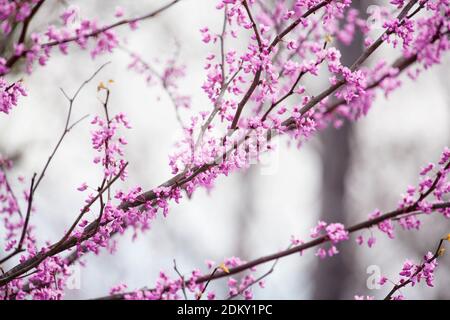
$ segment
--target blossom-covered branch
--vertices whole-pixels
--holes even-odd
[[[411,223],[418,224],[410,219],[414,217],[413,215],[423,212],[429,214],[434,211],[438,211],[448,218],[450,215],[450,202],[443,202],[443,195],[450,193],[450,185],[447,180],[450,169],[450,150],[445,150],[439,163],[441,167],[431,181],[428,177],[421,185],[421,188],[425,187],[414,201],[406,206],[401,202],[398,209],[382,214],[378,211],[369,215],[369,219],[365,221],[346,228],[342,224],[338,223],[328,225],[321,221],[318,226],[312,230],[311,236],[315,239],[305,242],[294,239],[293,246],[283,251],[278,252],[247,262],[243,262],[234,267],[220,270],[216,270],[211,274],[201,275],[195,274],[182,285],[190,285],[193,291],[197,286],[203,291],[202,284],[218,279],[231,276],[246,271],[251,270],[260,265],[288,256],[295,254],[302,253],[306,250],[328,243],[333,243],[332,247],[327,253],[331,256],[338,253],[334,245],[341,242],[349,239],[349,235],[365,229],[369,229],[376,226],[391,238],[393,237],[393,230],[392,221],[400,221],[401,226],[406,229],[411,229]],[[164,294],[176,295],[180,285],[179,281],[173,282],[168,281],[167,286],[159,286],[154,289],[143,288],[135,292],[119,293],[109,296],[100,299],[132,299],[137,296],[143,297],[161,299]],[[425,202],[426,198],[433,194],[437,199],[437,203],[432,203]],[[327,252],[321,247],[316,254],[322,258],[326,256]],[[421,175],[428,173],[430,169],[421,171]],[[361,236],[359,236],[356,241],[361,244]],[[372,246],[374,240],[369,240],[369,246]],[[326,231],[325,235],[320,235],[320,231]],[[252,279],[251,284],[256,281]]]
[[[320,94],[311,100],[293,116],[283,121],[280,126],[275,127],[280,131],[277,131],[271,135],[278,133],[276,132],[293,131],[298,134],[305,120],[305,115],[309,110],[346,83],[346,80],[341,80],[334,85],[329,87]],[[222,164],[222,160],[218,162],[214,161],[193,168],[187,172],[182,172],[159,186],[158,188],[167,188],[166,194],[170,197],[172,192],[176,192],[177,189],[191,183],[198,176],[204,174],[213,169],[218,164]],[[138,195],[133,202],[124,203],[119,207],[124,210],[145,204],[154,201],[158,201],[158,194],[153,190]],[[354,67],[363,63],[380,45],[386,38],[382,36],[357,59],[353,65]],[[402,70],[411,65],[413,60],[417,60],[417,56],[415,59],[408,59],[406,64],[402,58],[396,61],[392,67]],[[411,1],[400,13],[397,17],[401,19],[405,17],[412,6],[417,1]],[[437,39],[441,39],[441,33],[433,34],[430,44],[434,43]],[[383,83],[384,79],[378,81],[377,85],[373,84],[366,89],[372,89]],[[216,158],[220,160],[224,158],[224,154],[219,154]],[[312,8],[304,15],[309,15],[313,13]],[[247,101],[246,94],[240,103]],[[258,72],[256,71],[254,79],[258,78]],[[315,10],[322,8],[318,6],[313,9]],[[336,59],[331,54],[331,59]],[[393,76],[391,72],[388,76]],[[219,141],[224,140],[221,137]],[[225,154],[230,153],[227,150]],[[365,90],[365,87],[360,90]],[[234,126],[231,123],[231,128]],[[240,139],[241,142],[245,139]],[[234,150],[234,143],[233,146],[232,150]],[[388,34],[392,32],[387,31]],[[301,74],[306,71],[302,71]],[[89,231],[89,227],[86,229]]]
[[[242,264],[234,268],[230,268],[225,271],[219,271],[209,275],[204,275],[194,279],[195,284],[201,284],[206,282],[231,276],[251,269],[263,264],[280,259],[281,258],[295,254],[302,253],[306,250],[316,247],[331,241],[330,235],[326,235],[313,240],[293,247],[286,250],[274,253]],[[412,212],[421,212],[416,209],[409,208],[402,210],[396,210],[386,213],[375,219],[371,219],[350,227],[345,231],[349,234],[378,225],[378,224],[396,217]],[[148,293],[152,296],[156,296],[151,292],[157,290],[144,288],[137,291],[116,294],[99,298],[100,299],[133,299],[133,295],[137,294]],[[450,204],[448,201],[447,203],[443,203],[432,205],[432,210],[444,210],[450,208]],[[163,292],[158,292],[160,298],[164,292],[174,288],[165,287]],[[184,283],[189,284],[193,280],[189,280]],[[274,270],[270,269],[270,274]]]
[[[413,265],[410,261],[406,261],[400,274],[402,277],[406,277],[406,279],[401,279],[399,283],[395,284],[391,290],[387,295],[384,300],[398,300],[403,299],[403,295],[394,296],[395,293],[405,287],[411,284],[413,286],[417,283],[423,278],[425,278],[428,285],[433,286],[432,282],[433,280],[434,270],[437,266],[437,258],[445,253],[445,248],[443,247],[444,241],[450,241],[450,233],[446,238],[440,239],[439,243],[434,253],[428,252],[424,257],[424,262],[419,265]],[[387,282],[387,278],[383,277],[380,281],[380,284],[384,284]]]
[[[25,48],[26,33],[29,24],[45,0],[39,0],[33,7],[29,15],[25,20],[23,24],[23,29],[13,55],[6,61],[3,69],[0,69],[0,76],[4,75],[22,58],[26,57],[31,60],[42,51],[48,56],[49,51],[52,47],[59,46],[62,52],[66,52],[68,43],[72,42],[76,42],[83,48],[88,38],[97,38],[104,35],[107,37],[103,41],[110,41],[115,42],[114,35],[108,32],[111,30],[124,25],[131,25],[132,29],[136,27],[138,22],[152,18],[170,8],[182,0],[173,0],[167,4],[156,10],[138,17],[122,19],[114,23],[99,28],[95,23],[87,20],[83,21],[80,27],[74,30],[74,36],[67,30],[55,33],[54,28],[50,28],[46,34],[52,41],[40,43],[39,38],[33,39],[34,43],[33,47],[29,49]],[[75,18],[77,11],[73,6],[69,10],[62,15],[65,25]],[[25,1],[20,10],[25,10],[23,6],[32,6],[29,2],[33,3],[34,1]],[[124,14],[120,11],[115,13],[118,18]],[[102,45],[99,41],[98,45]]]
[[[210,101],[210,109],[197,112],[191,111],[189,123],[176,114],[184,133],[169,161],[173,176],[155,188],[144,192],[140,186],[125,191],[110,189],[117,179],[125,180],[127,163],[123,147],[127,142],[123,136],[117,136],[120,128],[131,129],[124,113],[110,114],[108,104],[111,97],[110,82],[98,84],[104,116],[93,117],[92,147],[99,154],[93,160],[103,171],[98,187],[90,187],[84,182],[77,188],[82,193],[93,189],[72,225],[56,243],[39,248],[31,235],[27,234],[30,244],[15,266],[0,275],[0,296],[18,299],[28,297],[48,299],[61,298],[69,274],[68,267],[88,252],[98,253],[102,248],[115,251],[113,236],[123,234],[128,227],[138,231],[147,231],[159,212],[168,216],[170,202],[179,202],[185,194],[189,196],[199,187],[212,188],[217,177],[247,168],[259,160],[261,154],[274,150],[274,136],[286,136],[301,144],[317,132],[331,125],[339,127],[344,118],[354,122],[370,110],[379,88],[387,94],[401,86],[400,73],[407,71],[410,78],[415,79],[420,72],[439,62],[444,53],[450,49],[448,19],[450,12],[448,2],[439,0],[391,1],[386,20],[380,21],[382,33],[375,40],[371,40],[372,27],[350,8],[351,0],[301,0],[277,4],[274,11],[257,1],[237,0],[217,0],[217,10],[223,10],[224,18],[223,24],[217,33],[204,26],[200,31],[204,45],[218,44],[219,55],[210,53],[205,60],[206,79],[202,87]],[[295,240],[289,249],[248,262],[233,257],[207,275],[195,270],[187,281],[175,266],[178,276],[175,281],[162,273],[155,289],[125,294],[123,287],[113,288],[111,297],[140,298],[179,298],[179,292],[191,291],[202,297],[210,281],[253,269],[258,265],[318,246],[316,255],[322,258],[338,254],[336,244],[348,239],[351,233],[376,226],[389,237],[393,237],[393,223],[397,222],[405,229],[419,228],[418,213],[426,214],[437,211],[449,216],[449,202],[443,197],[450,192],[448,177],[450,152],[445,149],[434,180],[428,175],[436,166],[428,166],[423,172],[424,179],[416,189],[409,189],[400,206],[394,211],[383,214],[379,211],[372,213],[369,220],[348,228],[339,223],[319,222],[311,234],[313,240],[306,242]],[[87,48],[89,39],[96,40],[91,52],[92,57],[113,51],[120,44],[112,29],[127,24],[134,30],[138,21],[153,17],[180,1],[173,1],[154,12],[132,19],[121,19],[124,9],[116,8],[117,22],[101,27],[94,20],[84,19],[78,22],[79,10],[70,6],[61,16],[63,27],[49,26],[47,32],[32,34],[30,41],[26,40],[28,26],[44,1],[30,0],[14,8],[0,2],[3,32],[9,34],[11,25],[23,24],[20,38],[9,51],[11,57],[0,60],[0,74],[7,75],[14,64],[22,58],[26,58],[27,71],[31,72],[35,60],[45,66],[52,47],[58,47],[65,55],[71,42],[77,43],[83,49]],[[134,56],[132,68],[157,77],[177,107],[188,103],[175,90],[174,79],[187,76],[172,62],[161,75],[138,56]],[[349,67],[341,64],[341,53],[333,45],[334,40],[350,44],[357,28],[365,37],[365,50]],[[21,95],[26,95],[20,80],[10,84],[0,78],[0,112],[10,113]],[[8,203],[5,213],[18,216],[20,223],[6,227],[16,231],[27,224],[20,213],[20,207],[6,179],[2,177],[0,184]],[[251,286],[263,280],[246,274],[239,285],[236,279],[229,278],[230,298],[241,294],[251,299]],[[391,63],[377,58],[373,67],[368,59],[384,44],[401,48],[401,57]],[[74,98],[66,96],[70,105],[64,132],[31,190],[31,199],[68,130],[72,106]],[[310,77],[327,76],[328,84],[315,95],[308,86]],[[247,47],[230,49],[226,40],[231,38],[247,38]],[[8,235],[7,251],[22,247],[22,241],[17,242],[15,231]],[[99,206],[99,214],[90,220],[85,216],[97,202]],[[59,254],[72,250],[66,259]],[[360,234],[356,240],[361,244],[365,241]],[[367,243],[371,247],[375,241],[372,236]]]

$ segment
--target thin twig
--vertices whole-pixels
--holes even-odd
[[[35,193],[40,183],[44,177],[47,170],[51,162],[66,136],[71,130],[76,125],[82,120],[86,118],[84,117],[72,124],[70,124],[73,108],[74,102],[81,91],[88,83],[92,81],[95,77],[104,67],[111,62],[107,62],[99,67],[92,75],[81,84],[72,97],[69,97],[63,89],[61,89],[62,93],[69,102],[69,106],[65,122],[65,125],[62,133],[54,148],[46,162],[40,174],[34,187],[32,192]]]
[[[331,241],[328,236],[322,236],[320,237],[300,245],[294,246],[286,250],[274,253],[245,263],[239,266],[226,270],[229,272],[215,272],[211,275],[203,276],[196,279],[196,284],[207,282],[237,274],[263,264],[280,259],[281,258],[301,252]],[[418,210],[419,209],[411,205],[410,207],[395,210],[384,214],[374,219],[370,219],[352,226],[346,229],[349,234],[378,225],[381,222],[394,218],[394,217]],[[446,202],[432,205],[432,210],[436,210],[450,208],[450,202]],[[103,297],[98,299],[114,299],[112,300],[122,299],[125,295],[131,293],[125,293],[123,294],[119,294]],[[153,289],[148,290],[152,291]]]
[[[272,103],[270,107],[266,112],[261,119],[261,122],[264,122],[272,110],[281,103],[294,94],[296,88],[302,78],[307,72],[305,71],[301,71],[288,92],[276,101]],[[324,60],[325,59],[318,60],[315,64],[316,67],[321,64]],[[326,41],[325,44],[326,46]]]
[[[207,288],[209,284],[213,278],[214,276],[217,272],[219,268],[220,267],[216,267],[213,271],[209,276],[207,279],[206,283],[202,290],[200,294],[197,295],[196,300],[200,300],[206,291]]]
[[[181,280],[181,286],[183,295],[186,301],[188,298],[186,292],[186,288],[185,290],[186,285],[185,282],[184,277],[180,272],[177,267],[176,261],[177,260],[173,259],[173,263],[174,265],[173,267],[176,273],[177,273]]]
[[[416,271],[405,281],[394,285],[394,286],[384,299],[385,300],[391,300],[393,294],[402,288],[413,282],[414,278],[424,269],[427,264],[431,263],[435,260],[440,256],[442,251],[441,250],[443,246],[443,242],[447,239],[440,239],[439,243],[435,252],[433,256],[422,263],[420,267],[418,267]]]
[[[271,43],[268,49],[270,53],[278,44],[282,39],[299,25],[302,20],[308,17],[312,14],[329,4],[329,3],[333,1],[334,0],[325,0],[313,7],[307,11],[300,17],[291,24],[275,37],[275,38]]]
[[[96,196],[89,200],[89,201],[82,210],[69,229],[61,239],[56,243],[50,246],[47,251],[40,251],[38,254],[19,265],[13,268],[4,274],[0,279],[0,287],[5,285],[14,279],[32,269],[37,266],[43,261],[47,258],[56,254],[66,249],[67,244],[67,240],[72,239],[70,240],[76,242],[72,246],[76,244],[77,242],[76,238],[70,236],[77,226],[79,222],[85,214],[89,211],[91,207],[100,197],[103,193],[107,191],[110,187],[122,174],[129,163],[126,163],[119,172],[103,189],[98,192]]]
[[[231,126],[231,131],[237,128],[238,122],[242,113],[243,109],[251,97],[253,93],[259,84],[262,73],[262,65],[260,65],[256,71],[255,76],[250,86],[242,99],[238,104]],[[252,23],[252,28],[254,32],[259,48],[259,49],[261,55],[263,48],[262,40],[260,35],[259,30],[254,20],[246,0],[243,0],[243,4]]]
[[[276,266],[280,260],[280,258],[279,258],[277,259],[276,259],[270,268],[270,269],[253,281],[243,288],[238,291],[238,292],[234,294],[230,294],[230,295],[227,299],[227,300],[231,300],[236,297],[240,295],[250,288],[251,287],[256,284],[263,280],[263,279],[267,277],[272,273],[274,272]],[[292,247],[292,245],[291,244],[288,248],[288,249]]]
[[[123,46],[119,46],[120,49],[125,52],[133,58],[137,60],[151,75],[156,77],[167,95],[172,103],[174,108],[176,118],[181,128],[184,128],[185,126],[182,119],[176,99],[175,94],[171,90],[169,85],[162,75],[153,67],[139,55],[133,52],[127,48]],[[177,45],[177,49],[174,56],[173,61],[177,61],[176,60],[179,54],[179,49]],[[175,62],[171,63],[173,68]]]
[[[132,23],[134,23],[154,17],[181,1],[182,0],[173,0],[173,1],[152,12],[135,18],[131,18],[123,19],[115,23],[108,25],[85,35],[82,36],[85,38],[89,38],[98,36],[100,34],[115,28]],[[41,46],[43,49],[52,47],[68,43],[73,42],[79,39],[79,36],[73,36],[60,41],[53,41],[42,44]],[[14,55],[10,58],[8,60],[6,64],[7,67],[10,68],[21,58],[23,58],[30,50],[25,50],[19,55]],[[4,73],[0,73],[0,75],[4,75]]]
[[[40,9],[42,5],[43,5],[45,0],[40,0],[33,8],[30,14],[23,22],[23,24],[21,32],[18,40],[18,44],[24,44],[26,40],[28,29],[30,24],[32,20]],[[8,69],[12,67],[20,58],[20,56],[15,54],[10,57],[6,63],[6,65]]]

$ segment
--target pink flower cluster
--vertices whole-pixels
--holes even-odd
[[[0,30],[5,36],[9,34],[12,30],[12,26],[17,22],[22,22],[26,20],[30,15],[32,11],[33,6],[37,4],[41,0],[27,0],[18,2],[14,1],[6,0],[0,0],[0,19],[1,23],[0,26]]]
[[[56,256],[47,259],[42,262],[26,280],[20,278],[12,280],[8,287],[10,297],[19,300],[29,298],[36,300],[45,300],[62,299],[66,281],[70,274],[66,264],[61,258]],[[3,222],[3,227],[6,232],[5,235],[6,244],[4,248],[4,253],[11,254],[17,248],[25,222],[25,212],[21,211],[20,204],[29,202],[29,191],[23,191],[23,203],[13,192],[9,181],[7,177],[7,171],[11,168],[12,162],[0,156],[0,216]],[[48,249],[39,250],[33,227],[28,225],[22,245],[22,250],[25,249],[18,260],[22,262],[35,256],[39,252],[43,252]],[[3,299],[6,292],[1,292],[0,295]],[[40,286],[35,286],[38,282]],[[23,182],[22,178],[18,181]]]
[[[124,159],[118,159],[118,157],[123,157],[124,153],[123,146],[127,144],[127,142],[124,137],[118,137],[117,139],[113,139],[117,132],[118,127],[122,126],[130,130],[131,127],[124,113],[119,113],[111,119],[103,119],[97,116],[91,121],[91,124],[98,126],[98,129],[92,132],[92,147],[98,152],[104,154],[101,156],[94,157],[94,163],[99,163],[103,166],[105,178],[110,179],[119,173],[125,164]],[[127,172],[123,172],[120,178],[124,179]]]
[[[7,171],[11,169],[12,165],[12,162],[0,154],[0,213],[5,231],[5,239],[6,241],[5,252],[10,252],[16,245],[18,241],[16,238],[19,234],[24,222],[19,213],[20,212],[19,201],[14,194],[7,176]],[[24,194],[26,196],[25,191]]]
[[[432,211],[431,203],[437,203],[444,202],[446,195],[450,194],[450,183],[449,179],[450,169],[450,149],[445,148],[437,165],[430,163],[420,171],[420,181],[417,187],[410,186],[407,191],[402,200],[397,208],[402,209],[409,206],[416,205],[423,213],[430,214]],[[420,228],[421,223],[417,215],[407,215],[399,220],[400,225],[407,230]],[[449,208],[444,208],[442,209],[437,209],[443,216],[449,218],[450,216],[450,212]],[[428,198],[423,196],[432,193]]]
[[[440,253],[435,254],[429,252],[423,257],[423,261],[421,263],[417,264],[408,259],[403,264],[402,269],[399,273],[400,279],[396,285],[396,289],[410,285],[412,287],[424,280],[428,287],[434,287],[434,276],[435,270],[438,265],[437,261],[437,257]],[[392,294],[390,299],[395,300],[402,300],[405,298],[403,294]],[[379,283],[384,286],[388,281],[387,277],[382,277]]]
[[[3,78],[0,78],[0,112],[8,114],[14,106],[17,106],[19,97],[27,95],[25,90],[20,81],[12,84],[8,84]],[[0,63],[1,65],[1,60]]]
[[[202,274],[198,269],[192,271],[188,277],[178,275],[175,279],[172,278],[164,272],[161,271],[154,287],[152,288],[145,288],[131,292],[126,292],[127,286],[123,284],[117,285],[110,290],[110,294],[124,294],[125,299],[130,300],[175,300],[187,298],[198,299],[196,300],[205,299],[212,300],[216,299],[216,293],[208,288],[205,282],[198,283],[198,279],[202,277],[214,276],[218,272],[228,272],[230,268],[236,267],[244,263],[240,258],[234,257],[226,259],[218,268],[213,261],[207,261],[209,273]],[[257,284],[260,288],[264,288],[264,280],[257,281],[253,274],[249,273],[243,277],[239,281],[231,277],[227,279],[228,291],[228,298],[232,298],[241,296],[248,300],[253,298],[252,286]],[[254,268],[249,271],[256,272]]]
[[[341,242],[349,239],[349,234],[342,223],[334,223],[328,224],[323,221],[319,221],[317,225],[312,229],[310,235],[312,239],[317,238],[325,235],[327,239],[329,239],[332,245],[327,251],[325,248],[319,248],[316,253],[316,257],[317,256],[323,259],[328,256],[330,257],[340,253],[335,245]]]
[[[428,286],[433,287],[434,271],[437,266],[437,261],[433,258],[433,254],[429,251],[424,257],[423,265],[415,265],[412,261],[408,260],[404,262],[402,270],[399,274],[401,276],[400,283],[407,281],[405,280],[410,280],[412,286],[424,279]]]
[[[31,73],[34,62],[38,61],[41,66],[46,65],[51,53],[53,47],[57,46],[62,54],[68,54],[68,50],[70,42],[74,42],[82,49],[88,49],[88,39],[94,39],[95,43],[90,52],[92,59],[101,54],[110,53],[118,46],[119,41],[114,31],[101,25],[95,20],[84,19],[78,22],[76,18],[78,14],[78,9],[74,7],[69,7],[61,16],[63,23],[62,27],[51,25],[47,26],[47,31],[43,34],[34,34],[31,36],[32,40],[32,44],[26,47],[21,43],[16,45],[15,55],[18,56],[26,55],[27,67],[27,71]]]
[[[437,204],[445,202],[445,198],[450,192],[450,182],[448,179],[450,171],[450,149],[445,148],[437,165],[430,163],[420,170],[420,182],[418,187],[409,186],[398,207],[400,211],[411,207],[417,209],[420,213],[430,214],[434,211],[441,213],[445,218],[450,218],[450,212],[449,208],[433,208],[433,204]],[[418,230],[422,224],[417,213],[408,214],[402,215],[396,220],[403,229],[410,230]],[[391,239],[395,238],[394,229],[394,220],[390,219],[385,219],[377,224],[377,228]],[[380,217],[383,214],[377,209],[369,214],[369,219],[372,220]],[[375,244],[376,240],[375,236],[371,234],[367,241],[368,246],[371,247]],[[356,242],[360,245],[364,243],[364,237],[360,235],[356,238]]]

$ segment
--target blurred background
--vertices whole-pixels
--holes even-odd
[[[403,86],[386,99],[380,94],[368,117],[338,130],[333,128],[320,133],[299,149],[280,138],[276,159],[278,164],[273,174],[263,175],[258,164],[246,172],[219,178],[213,191],[197,190],[191,199],[184,197],[179,205],[173,204],[167,218],[158,217],[150,230],[133,241],[131,232],[120,238],[117,254],[86,255],[87,267],[80,271],[80,288],[67,291],[67,298],[92,298],[108,294],[110,287],[126,282],[130,290],[153,285],[161,269],[175,277],[173,258],[182,273],[188,274],[194,267],[206,271],[205,260],[220,261],[234,255],[247,260],[287,248],[292,234],[306,241],[318,219],[350,225],[367,219],[367,215],[375,209],[388,210],[395,208],[408,186],[417,184],[420,168],[431,161],[436,161],[450,141],[449,77],[450,61],[448,55],[443,63],[423,73],[415,83],[404,76]],[[134,129],[124,132],[129,143],[126,148],[130,176],[122,188],[141,185],[148,190],[171,177],[168,158],[180,133],[172,102],[158,85],[149,86],[143,76],[126,68],[132,59],[122,50],[92,60],[87,52],[71,47],[69,56],[63,56],[55,51],[46,68],[38,67],[30,77],[19,73],[8,76],[13,80],[23,76],[29,94],[9,116],[0,115],[0,153],[16,158],[14,170],[9,175],[30,177],[33,172],[40,171],[64,126],[67,102],[60,92],[60,87],[71,93],[104,62],[112,61],[82,92],[75,105],[74,118],[103,113],[95,91],[99,82],[113,79],[110,107],[111,113],[125,111]],[[421,232],[403,232],[397,227],[397,239],[393,241],[376,231],[377,242],[374,248],[360,247],[352,240],[339,247],[342,254],[320,261],[314,254],[314,250],[282,259],[268,278],[265,289],[255,288],[254,293],[256,299],[322,299],[331,298],[352,299],[355,294],[385,297],[388,287],[377,290],[367,287],[368,267],[377,266],[383,274],[395,281],[405,259],[419,260],[429,250],[434,250],[439,238],[450,231],[450,222],[436,215],[424,218]],[[201,87],[205,78],[204,60],[212,47],[202,43],[199,29],[206,26],[215,32],[221,32],[222,13],[215,9],[216,0],[184,0],[157,18],[142,22],[134,33],[126,26],[117,30],[127,49],[140,54],[143,59],[155,64],[179,51],[178,61],[186,65],[187,76],[179,81],[179,91],[191,95],[193,111],[209,110],[210,104]],[[75,189],[83,182],[96,186],[102,174],[92,162],[94,154],[90,146],[91,125],[85,120],[69,134],[50,167],[35,199],[36,213],[31,217],[41,241],[57,241],[83,205],[84,195]],[[80,7],[83,16],[96,17],[105,24],[113,20],[115,6],[123,6],[126,16],[134,16],[149,12],[168,2],[167,0],[98,1],[69,1]],[[449,298],[450,260],[447,254],[440,261],[435,289],[421,285],[403,291],[407,298]],[[69,3],[54,0],[49,2],[31,26],[39,31]],[[341,48],[351,63],[361,50],[361,40],[357,37],[351,46]],[[226,297],[226,279],[210,284],[219,297]],[[354,1],[363,11],[375,1]],[[180,117],[189,122],[192,110],[180,110]],[[391,50],[383,46],[376,54],[390,57]],[[270,264],[257,267],[261,274],[270,268]],[[14,181],[15,190],[25,189],[24,185]],[[269,6],[277,0],[267,0]]]

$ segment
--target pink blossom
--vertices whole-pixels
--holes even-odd
[[[371,248],[376,242],[376,238],[372,236],[370,237],[369,238],[367,242],[369,248]]]
[[[344,225],[340,223],[332,223],[334,224],[330,224],[326,227],[326,231],[328,236],[332,242],[333,243],[338,243],[342,241],[348,240],[348,231],[346,231]]]
[[[76,189],[79,191],[85,191],[88,187],[89,186],[85,183],[83,183]]]
[[[117,17],[118,18],[123,16],[124,14],[124,9],[122,7],[118,6],[115,9],[115,17]]]

